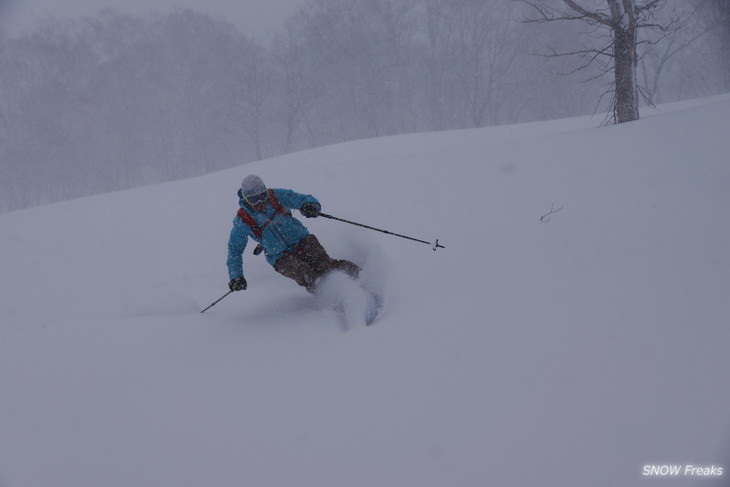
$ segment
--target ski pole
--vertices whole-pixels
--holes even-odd
[[[437,238],[434,242],[430,242],[423,240],[399,234],[385,230],[362,224],[336,217],[328,214],[320,213],[319,216],[330,219],[339,221],[358,226],[376,231],[387,234],[403,238],[430,245],[435,252],[439,248],[445,248],[445,246],[441,245]]]
[[[206,308],[199,312],[202,313],[203,313],[215,305],[226,297],[233,292],[235,291],[231,290],[224,295],[222,297],[215,301]]]

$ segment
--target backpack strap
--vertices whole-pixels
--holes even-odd
[[[274,210],[274,212],[268,220],[261,226],[256,223],[251,215],[242,207],[240,207],[237,213],[238,218],[245,224],[250,227],[256,238],[256,240],[260,240],[264,230],[277,214],[291,216],[291,212],[282,206],[278,201],[272,189],[267,189],[268,195],[268,200]],[[248,208],[250,208],[249,204],[243,203]]]
[[[283,207],[278,201],[273,190],[274,189],[267,189],[269,202],[274,209],[276,213],[288,216],[291,216],[291,211]]]
[[[257,240],[260,240],[263,229],[259,227],[253,219],[248,212],[246,212],[241,206],[237,213],[238,218],[250,228],[254,234]]]

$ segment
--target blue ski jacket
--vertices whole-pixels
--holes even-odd
[[[241,190],[238,191],[239,205],[243,211],[247,213],[262,230],[259,237],[249,225],[237,214],[233,221],[233,227],[229,236],[227,266],[230,279],[243,277],[243,255],[249,237],[260,244],[264,250],[267,262],[273,266],[284,253],[293,249],[309,232],[302,223],[291,215],[290,209],[299,209],[306,203],[313,203],[320,205],[319,201],[311,195],[297,193],[288,189],[271,189],[278,204],[287,212],[282,214],[267,201],[262,210],[256,210],[245,204]]]

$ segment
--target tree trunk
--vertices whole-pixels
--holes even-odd
[[[636,72],[637,63],[636,46],[636,31],[632,21],[627,26],[617,25],[614,29],[614,38],[613,51],[614,55],[615,99],[615,105],[614,110],[617,124],[639,119],[639,103]]]

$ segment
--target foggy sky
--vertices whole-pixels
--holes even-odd
[[[12,36],[33,29],[38,20],[48,16],[63,17],[78,17],[95,14],[100,10],[112,7],[122,12],[134,14],[142,14],[150,12],[166,12],[176,8],[190,8],[236,24],[243,33],[257,37],[272,34],[305,0],[0,0],[0,27]]]
[[[584,60],[552,55],[549,64],[537,54],[553,45],[566,52],[608,40],[606,32],[587,32],[581,22],[530,24],[520,21],[520,4],[507,0],[485,2],[365,0],[115,0],[15,0],[0,0],[0,29],[10,24],[16,39],[7,39],[0,33],[0,173],[0,212],[71,198],[204,174],[255,160],[344,141],[414,132],[462,129],[604,113],[606,122],[612,118],[611,64],[596,63],[575,69]],[[715,0],[695,12],[694,19],[676,38],[645,30],[639,73],[648,102],[663,103],[730,91],[728,40],[709,28],[730,0]],[[686,0],[670,0],[658,20],[668,21],[673,13],[689,4]],[[672,50],[676,44],[690,40],[691,50]],[[56,17],[39,29],[38,19]],[[296,15],[298,5],[309,7],[305,14]],[[100,14],[106,7],[120,11]],[[275,40],[265,34],[280,34]]]

